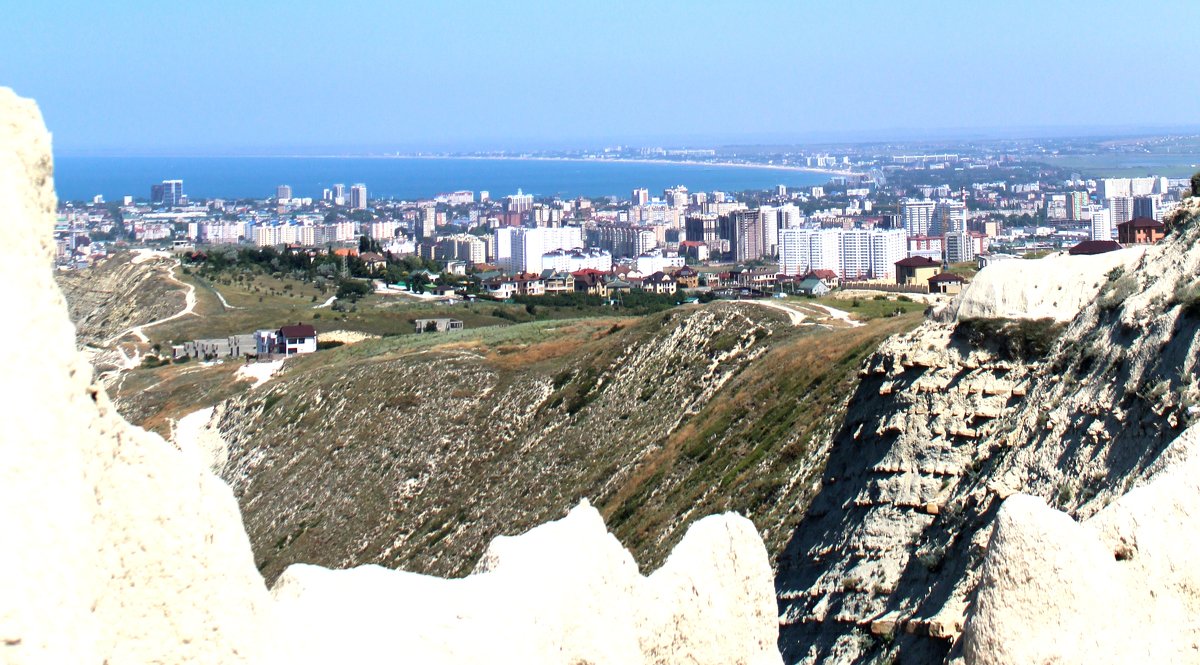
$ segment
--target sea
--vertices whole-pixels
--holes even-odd
[[[291,185],[293,196],[320,198],[324,189],[336,184],[366,184],[369,197],[414,200],[459,190],[486,191],[494,198],[522,191],[540,197],[600,197],[612,195],[627,199],[632,189],[646,187],[654,196],[667,188],[683,185],[691,191],[719,191],[732,192],[768,189],[781,184],[794,188],[825,184],[831,176],[823,173],[745,166],[673,163],[466,158],[342,157],[113,157],[56,155],[55,182],[60,201],[89,201],[98,193],[108,201],[119,201],[126,195],[148,199],[151,185],[165,180],[183,179],[184,193],[193,198],[264,198],[274,196],[278,185]]]

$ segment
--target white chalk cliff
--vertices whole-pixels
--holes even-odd
[[[778,663],[777,622],[770,567],[762,541],[749,521],[732,514],[697,521],[660,571],[643,578],[629,554],[608,534],[597,511],[583,504],[562,520],[493,543],[474,575],[456,581],[370,567],[339,571],[294,565],[269,593],[256,569],[233,495],[199,460],[119,418],[76,348],[74,330],[51,273],[55,203],[50,142],[35,104],[0,87],[0,296],[12,312],[0,339],[5,428],[0,436],[0,522],[6,541],[0,552],[0,662],[17,664],[201,662],[275,662]]]
[[[1094,299],[1106,281],[1108,273],[1118,267],[1124,268],[1139,259],[1145,251],[1145,247],[1132,247],[1112,252],[1087,256],[1071,256],[1064,252],[1036,260],[1010,260],[993,263],[978,273],[968,287],[955,297],[939,316],[943,320],[978,318],[1037,319],[1048,318],[1063,322],[1069,321]]]

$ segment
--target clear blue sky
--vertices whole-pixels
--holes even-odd
[[[899,137],[919,131],[1178,126],[1200,124],[1200,1],[890,2],[819,1],[739,2],[573,1],[352,1],[337,3],[224,1],[182,2],[11,1],[0,22],[0,83],[39,100],[60,151],[100,151],[211,153],[329,149],[339,151],[712,143]]]

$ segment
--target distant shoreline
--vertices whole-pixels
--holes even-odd
[[[512,161],[527,161],[667,165],[676,165],[702,167],[735,168],[826,174],[832,176],[845,176],[858,175],[855,171],[791,165],[722,161],[677,160],[665,159],[560,157],[549,156],[417,154],[247,154],[243,155],[160,156],[154,155],[64,155],[69,158],[118,158],[207,159],[360,159],[385,160],[416,159],[433,160]]]
[[[498,160],[525,161],[554,161],[588,163],[618,163],[668,165],[706,166],[726,168],[743,168],[799,172],[849,176],[857,174],[852,171],[820,168],[802,166],[732,162],[727,161],[711,162],[692,160],[646,159],[628,158],[593,158],[538,156],[486,156],[464,155],[381,155],[375,157],[383,159],[464,159],[485,161]]]

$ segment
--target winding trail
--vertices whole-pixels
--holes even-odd
[[[804,325],[806,315],[802,312],[777,302],[766,300],[741,300],[740,302],[754,304],[783,312],[788,316],[791,325],[796,326]]]
[[[149,338],[144,334],[145,329],[175,320],[193,314],[197,302],[195,286],[181,281],[176,275],[176,271],[181,265],[179,260],[172,258],[173,263],[168,272],[168,278],[186,289],[184,309],[174,315],[132,327],[105,341],[104,345],[111,345],[129,335],[135,335],[142,343],[149,343]],[[143,254],[135,257],[134,262],[140,263],[147,255]],[[162,255],[150,255],[151,259]]]

